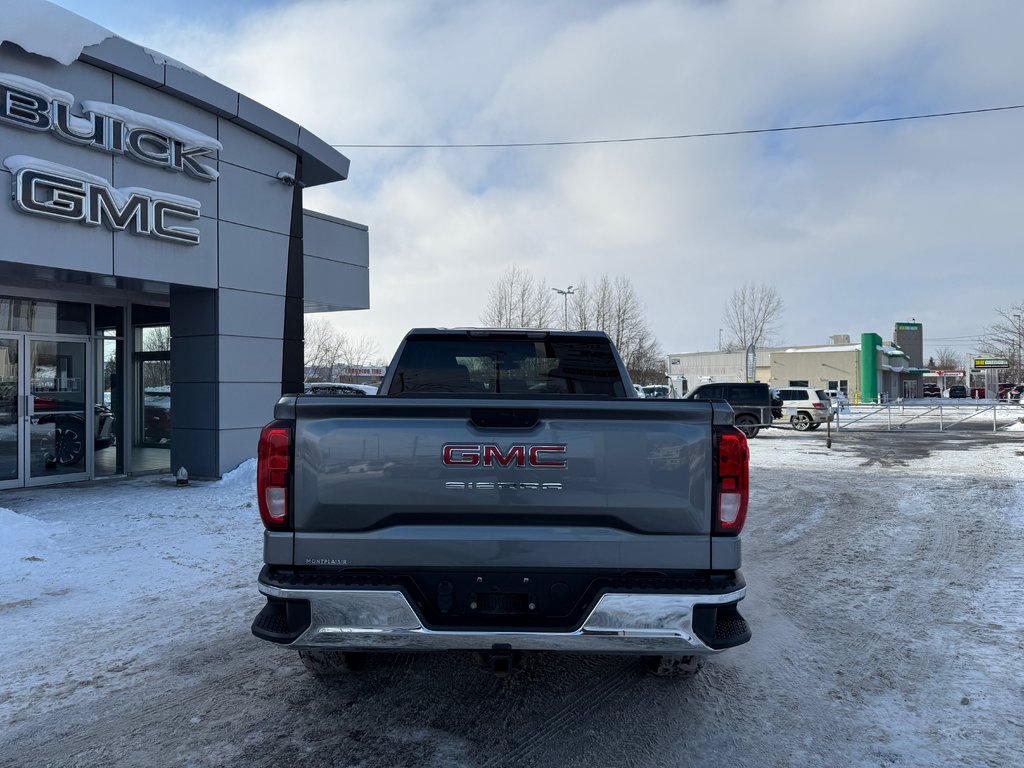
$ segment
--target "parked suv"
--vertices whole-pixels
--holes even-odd
[[[794,429],[801,431],[813,430],[832,419],[832,414],[829,397],[824,390],[818,390],[808,387],[785,387],[778,390],[783,403],[783,410],[790,415],[790,421]]]
[[[756,437],[761,427],[771,427],[773,418],[772,398],[767,383],[707,383],[699,386],[685,395],[682,399],[701,400],[723,400],[731,406],[735,414],[735,425],[750,439]]]

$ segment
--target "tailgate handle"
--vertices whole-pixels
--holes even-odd
[[[540,411],[536,409],[470,409],[470,420],[474,426],[481,428],[524,429],[530,429],[536,426],[540,419]]]

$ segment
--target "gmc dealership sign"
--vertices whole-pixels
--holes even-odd
[[[223,148],[219,141],[189,127],[113,104],[83,100],[81,116],[73,113],[74,95],[17,75],[0,72],[0,123],[35,132],[46,132],[67,143],[112,154],[181,173],[201,181],[217,181],[218,170],[205,162]],[[133,233],[193,246],[199,242],[199,230],[181,225],[181,220],[199,219],[200,205],[197,200],[141,188],[116,188],[103,178],[36,158],[18,155],[3,160],[14,176],[12,195],[17,209],[27,214],[95,226],[103,224],[116,231],[130,229]]]
[[[193,246],[199,242],[199,232],[197,228],[182,225],[174,220],[194,220],[200,217],[200,205],[198,201],[139,188],[115,189],[100,177],[33,157],[19,155],[6,158],[3,163],[13,174],[13,196],[16,207],[23,212],[65,222],[76,222],[92,226],[104,224],[114,232],[129,229],[134,233]]]

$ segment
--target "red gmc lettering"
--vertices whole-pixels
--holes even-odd
[[[566,445],[539,445],[530,447],[529,460],[531,466],[539,467],[558,468],[565,468],[567,464],[565,459],[553,459],[545,460],[541,458],[540,454],[545,453],[554,453],[564,455],[566,454]]]
[[[480,446],[476,445],[454,445],[450,444],[444,446],[442,460],[445,465],[452,466],[475,466],[479,464],[480,460],[479,450]]]
[[[526,447],[522,445],[514,445],[510,447],[507,454],[503,456],[500,447],[496,445],[485,445],[483,448],[483,466],[493,466],[496,464],[502,466],[508,466],[514,462],[518,466],[524,466],[526,462]]]
[[[565,468],[567,464],[565,458],[556,458],[552,454],[564,457],[566,450],[566,445],[531,445],[515,444],[503,450],[498,444],[448,444],[443,446],[442,461],[445,466],[523,467],[544,468]]]

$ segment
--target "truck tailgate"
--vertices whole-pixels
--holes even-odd
[[[659,400],[573,401],[368,398],[350,399],[303,397],[296,426],[295,487],[295,565],[406,566],[430,567],[436,564],[501,567],[506,561],[529,567],[702,568],[710,567],[712,448],[712,407],[708,403]]]

